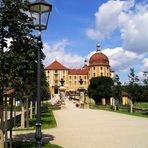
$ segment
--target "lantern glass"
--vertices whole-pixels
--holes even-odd
[[[45,30],[47,28],[49,16],[52,9],[52,5],[51,5],[43,0],[37,0],[37,1],[30,4],[30,11],[32,16],[34,29],[38,30],[42,31],[40,30]]]
[[[34,29],[39,30],[45,30],[46,29],[48,24],[49,14],[48,12],[40,14],[38,13],[33,12],[35,13],[31,13],[32,16]]]

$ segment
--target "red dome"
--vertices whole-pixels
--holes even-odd
[[[109,61],[107,56],[102,53],[100,53],[96,52],[96,53],[92,55],[89,61],[89,65],[92,66],[109,66]]]

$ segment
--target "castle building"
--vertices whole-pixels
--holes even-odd
[[[90,79],[93,77],[104,76],[108,77],[112,77],[114,76],[114,72],[111,69],[109,64],[109,60],[107,56],[101,52],[99,43],[96,48],[96,52],[90,57],[89,61],[89,65],[86,64],[87,61],[85,59],[85,63],[83,67],[79,69],[72,69],[68,68],[60,63],[60,62],[56,60],[46,67],[45,70],[46,75],[48,83],[49,83],[49,89],[52,95],[53,94],[57,94],[59,93],[60,81],[63,78],[65,82],[64,85],[66,91],[76,91],[80,88],[80,85],[79,80],[82,79],[83,80],[83,84],[81,86],[82,87],[87,90],[89,83]]]

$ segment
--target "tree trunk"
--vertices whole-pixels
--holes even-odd
[[[12,107],[13,109],[13,98],[10,98],[10,146],[8,147],[12,148],[12,133],[13,123],[12,119],[13,111]]]
[[[21,128],[25,128],[25,121],[24,118],[25,120],[24,111],[24,103],[21,99],[22,112],[21,113]]]
[[[4,139],[3,126],[3,97],[0,97],[0,148],[4,148]]]
[[[130,111],[132,114],[133,110],[133,103],[131,98],[130,103]]]
[[[8,113],[7,104],[7,97],[5,97],[5,148],[8,148],[8,142],[7,144],[8,139],[8,135],[7,131],[8,129],[7,130],[8,126],[8,122],[7,124],[8,116],[7,111]]]
[[[30,102],[30,119],[32,119],[33,109],[33,104],[31,100]]]
[[[29,109],[28,98],[26,98],[26,127],[29,128]]]
[[[13,101],[14,109],[14,127],[16,127],[16,101],[15,97]]]

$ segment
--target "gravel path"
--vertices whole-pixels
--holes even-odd
[[[42,132],[46,135],[51,134],[49,135],[53,135],[51,143],[57,144],[62,146],[65,148],[148,148],[148,119],[140,117],[136,117],[110,112],[98,110],[84,109],[76,108],[72,102],[68,101],[66,101],[66,109],[59,110],[54,112],[58,125],[58,128],[48,129],[50,130],[45,130]]]

